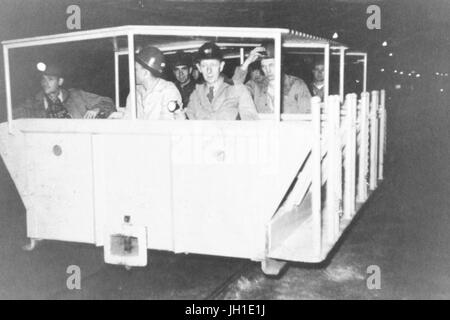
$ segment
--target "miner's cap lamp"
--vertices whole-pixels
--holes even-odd
[[[207,42],[200,47],[198,51],[197,57],[199,61],[212,59],[222,61],[223,59],[223,55],[222,51],[215,43],[211,42]]]
[[[63,73],[61,68],[58,65],[54,64],[47,64],[43,62],[38,62],[36,66],[37,70],[39,71],[44,75],[52,76],[56,76],[61,78],[63,77]]]

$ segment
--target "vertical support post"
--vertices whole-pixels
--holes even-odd
[[[345,219],[350,219],[354,215],[355,211],[356,178],[356,122],[357,100],[356,94],[353,93],[346,96],[347,116],[347,131],[345,151],[345,177],[344,216]]]
[[[339,51],[340,58],[340,62],[339,81],[339,90],[340,102],[343,103],[344,101],[344,85],[345,61],[345,48],[341,47],[340,48],[340,53]]]
[[[368,122],[370,95],[368,92],[362,92],[361,95],[361,108],[359,120],[360,131],[359,136],[360,136],[359,159],[358,191],[357,202],[364,202],[367,198],[367,184],[368,162],[368,144],[369,136],[368,132],[369,126]]]
[[[117,51],[114,52],[115,78],[115,103],[116,111],[120,106],[120,97],[119,78],[119,56],[117,52]]]
[[[7,47],[3,45],[3,49],[4,71],[5,78],[6,100],[7,114],[8,128],[10,134],[13,130],[12,125],[13,116],[12,111],[11,89],[9,61],[9,52]]]
[[[242,65],[244,63],[245,59],[244,53],[244,49],[242,46],[240,49],[240,65]]]
[[[368,60],[367,53],[364,53],[363,66],[363,88],[362,92],[366,92],[367,90],[367,66]]]
[[[282,79],[281,70],[281,34],[277,34],[274,38],[275,64],[275,86],[274,91],[275,89],[274,105],[275,107],[274,114],[276,121],[280,121],[281,117],[281,98],[282,90],[281,83]]]
[[[314,251],[319,258],[321,256],[322,248],[322,217],[321,213],[322,209],[321,198],[321,187],[322,183],[321,170],[322,166],[321,143],[321,102],[319,97],[313,97],[311,101],[312,105],[312,125],[313,129],[312,150],[312,190],[312,221],[313,239],[312,244],[314,247]]]
[[[334,95],[332,96],[325,97],[327,114],[328,139],[327,150],[327,192],[326,201],[327,205],[326,214],[324,217],[324,221],[327,243],[333,243],[339,231],[339,212],[338,199],[339,201],[338,192],[339,188],[338,175],[338,170],[340,170],[338,158],[339,156],[340,140],[338,136],[338,118],[340,117],[339,102],[339,97]]]
[[[380,107],[379,111],[380,117],[380,129],[379,140],[380,138],[379,145],[379,150],[378,157],[379,155],[378,163],[379,167],[378,168],[378,180],[382,180],[384,176],[384,158],[386,146],[386,115],[385,102],[386,98],[385,94],[385,90],[381,90],[380,95]]]
[[[134,34],[132,33],[128,33],[127,37],[128,41],[128,51],[129,73],[129,81],[130,91],[131,113],[131,119],[135,120],[137,111],[136,108],[136,96],[135,67],[135,63]]]
[[[372,97],[370,107],[370,165],[369,182],[369,186],[370,190],[375,190],[377,186],[377,165],[378,156],[377,158],[378,142],[378,118],[377,114],[379,102],[379,92],[374,90],[371,97]]]
[[[324,85],[324,101],[329,95],[329,85],[330,77],[329,79],[330,71],[330,46],[328,43],[324,48],[324,73],[325,71],[324,80],[325,80]]]
[[[115,103],[116,111],[120,106],[120,98],[119,79],[119,57],[118,53],[119,49],[118,44],[117,37],[114,37],[113,41],[114,55],[114,65],[115,85]]]

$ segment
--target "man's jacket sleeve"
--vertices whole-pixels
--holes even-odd
[[[83,99],[86,103],[86,108],[87,110],[91,110],[96,108],[100,108],[100,113],[105,114],[106,118],[110,114],[115,111],[114,101],[110,98],[83,91],[81,91],[82,93]]]
[[[299,87],[298,104],[299,112],[302,113],[311,113],[311,98],[312,98],[309,90],[306,84],[302,81],[299,82],[300,89]]]
[[[244,80],[245,81],[247,75],[247,71],[243,70],[240,66],[237,66],[234,71],[234,73],[232,78],[233,82],[237,84],[237,83],[244,84]]]
[[[259,119],[257,111],[254,103],[249,91],[246,86],[237,84],[235,85],[239,91],[239,113],[241,120],[257,120]]]

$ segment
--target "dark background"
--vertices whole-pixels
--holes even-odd
[[[6,169],[0,159],[0,298],[39,299],[165,299],[192,299],[209,298],[220,293],[220,298],[239,299],[450,299],[449,265],[450,221],[450,142],[449,81],[449,29],[450,1],[417,0],[267,1],[143,1],[24,1],[0,0],[0,40],[11,39],[66,32],[66,7],[76,3],[82,8],[82,29],[131,24],[145,24],[286,27],[329,38],[338,31],[340,42],[369,52],[369,89],[386,88],[390,99],[387,103],[387,152],[385,160],[385,179],[361,209],[358,218],[326,262],[318,265],[291,264],[285,274],[276,279],[263,277],[258,263],[250,264],[247,271],[241,271],[241,260],[152,252],[149,266],[130,273],[120,267],[103,264],[103,250],[92,246],[50,241],[34,252],[23,252],[20,248],[26,240],[25,209]],[[90,55],[87,45],[83,54],[67,57],[73,83],[78,81],[105,94],[112,90],[112,83],[105,68],[112,63],[105,55]],[[67,265],[81,265],[83,273],[82,291],[68,291],[66,287]],[[377,264],[382,270],[382,290],[368,290],[366,286],[366,267]],[[366,25],[366,8],[370,3],[381,6],[381,30],[367,30]],[[31,77],[19,84],[24,94],[40,89]],[[0,121],[5,118],[3,78],[0,74]],[[21,69],[35,66],[18,53],[13,55]],[[222,285],[236,273],[240,278],[228,287]],[[389,42],[387,48],[381,45],[383,41]],[[395,90],[394,85],[401,85],[401,89]],[[22,77],[12,70],[13,76]]]
[[[331,39],[334,32],[338,32],[340,41],[355,49],[366,50],[369,54],[369,90],[385,88],[392,94],[411,92],[419,87],[430,93],[443,94],[440,89],[448,90],[449,54],[449,24],[450,2],[443,0],[426,1],[412,0],[373,1],[363,0],[329,0],[325,1],[255,0],[240,1],[232,0],[125,0],[121,1],[105,0],[41,0],[37,1],[21,0],[1,0],[0,23],[0,40],[4,40],[68,32],[66,25],[68,6],[75,4],[81,7],[81,30],[132,24],[255,27],[277,27],[290,28]],[[40,88],[36,72],[29,72],[25,70],[34,70],[37,57],[62,59],[70,77],[66,81],[66,87],[80,87],[86,90],[113,97],[114,90],[111,48],[111,44],[89,41],[71,51],[66,43],[61,50],[49,50],[44,55],[42,50],[31,53],[30,49],[15,50],[11,62],[11,72],[13,80],[13,102],[34,94]],[[369,30],[366,26],[367,15],[366,10],[371,3],[381,7],[381,30]],[[311,76],[308,70],[309,64],[291,60],[290,65],[291,73],[301,75],[307,82]],[[0,101],[5,102],[2,62],[0,82]],[[350,90],[359,90],[354,78],[345,87]],[[0,108],[0,119],[5,119],[5,108]],[[402,84],[402,90],[394,90],[394,84]],[[389,42],[385,48],[381,45],[383,41]],[[336,72],[331,72],[335,79]],[[414,77],[419,72],[420,78]]]

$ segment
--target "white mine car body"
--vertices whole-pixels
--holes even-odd
[[[3,42],[8,121],[0,124],[0,152],[26,208],[28,238],[88,243],[105,247],[106,262],[128,265],[146,265],[147,249],[235,257],[261,261],[264,273],[275,274],[286,261],[317,263],[325,259],[370,193],[382,178],[386,120],[384,91],[344,95],[344,64],[346,56],[361,56],[363,64],[363,91],[366,91],[367,56],[332,41],[282,29],[139,26],[126,26],[23,39]],[[275,45],[276,75],[276,106],[274,114],[266,114],[256,121],[153,121],[137,120],[135,109],[130,120],[13,119],[9,58],[16,48],[38,46],[107,38],[113,39],[115,63],[116,105],[119,108],[119,56],[128,55],[130,91],[133,97],[135,89],[134,63],[135,41],[138,36],[157,39],[153,44],[167,54],[180,49],[193,52],[206,41],[215,41],[223,48],[233,48],[242,62],[246,53],[265,39],[272,39]],[[325,102],[312,98],[312,114],[281,114],[281,53],[288,50],[306,49],[320,51],[325,57],[325,79],[329,79],[330,55],[340,56],[339,95],[328,95],[328,80],[325,84]],[[128,244],[137,248],[132,255],[120,249],[124,239],[133,240]],[[128,44],[125,49],[117,39],[126,39]],[[124,217],[131,220],[124,226]]]

